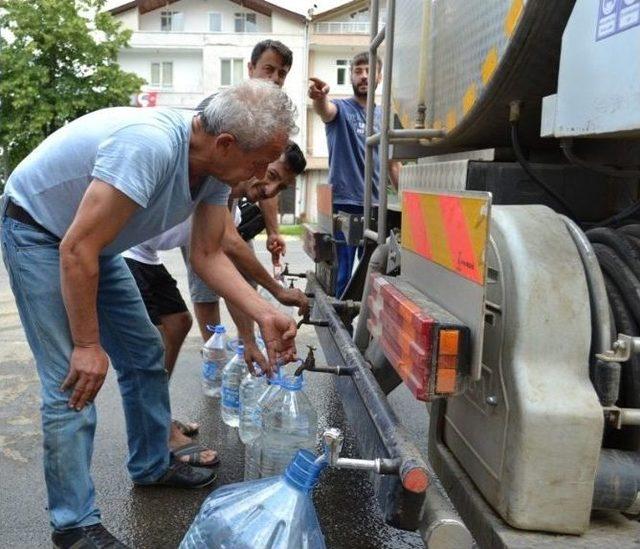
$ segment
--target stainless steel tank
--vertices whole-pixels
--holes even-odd
[[[542,97],[555,92],[562,34],[575,0],[432,0],[397,0],[392,87],[393,106],[404,127],[413,128],[419,116],[420,104],[425,105],[425,127],[446,128],[448,136],[434,144],[434,151],[439,153],[468,148],[498,147],[509,144],[509,103],[513,100],[524,100],[525,106],[521,123],[521,139],[526,145],[539,144],[540,113]]]

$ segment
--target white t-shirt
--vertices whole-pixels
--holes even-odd
[[[122,253],[123,257],[132,259],[139,262],[151,265],[160,265],[161,261],[157,251],[165,251],[180,247],[188,246],[190,242],[192,219],[190,215],[186,220],[159,235],[148,240]],[[235,227],[239,226],[241,219],[240,209],[237,206],[237,201],[234,201],[232,211]]]

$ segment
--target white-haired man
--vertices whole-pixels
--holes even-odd
[[[126,419],[129,450],[128,470],[135,484],[198,487],[211,483],[216,476],[209,470],[189,466],[171,459],[168,447],[170,410],[161,336],[150,321],[134,280],[119,253],[177,224],[193,213],[191,262],[198,275],[217,292],[258,323],[267,346],[269,361],[272,365],[279,353],[288,358],[294,353],[295,323],[272,308],[245,282],[221,248],[229,187],[211,182],[211,175],[232,187],[253,177],[262,178],[269,164],[281,155],[295,129],[293,107],[286,94],[272,84],[254,79],[219,92],[202,114],[168,109],[111,108],[85,115],[51,135],[17,167],[8,180],[2,211],[2,250],[16,302],[42,385],[45,476],[54,547],[124,547],[102,525],[89,470],[96,422],[94,399],[103,384],[110,359],[117,373]]]

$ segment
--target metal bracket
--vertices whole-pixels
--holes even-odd
[[[621,408],[614,406],[603,407],[603,411],[605,415],[605,419],[616,429],[620,429],[626,425],[636,425],[640,426],[640,409]]]
[[[395,269],[400,267],[401,263],[401,250],[399,238],[399,233],[395,230],[391,232],[388,241],[389,249],[387,261],[387,268],[386,272],[389,273],[393,272]]]
[[[626,362],[634,355],[640,353],[640,337],[634,337],[623,334],[618,334],[618,338],[612,345],[612,349],[595,355],[597,358],[606,362]]]

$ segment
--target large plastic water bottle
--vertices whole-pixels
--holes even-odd
[[[317,413],[303,390],[303,377],[299,376],[284,376],[280,383],[280,389],[271,401],[267,404],[262,412],[260,441],[261,445],[260,474],[263,478],[283,473],[287,465],[299,449],[314,451],[316,446],[317,424]]]
[[[245,444],[245,459],[244,480],[252,480],[260,478],[260,462],[262,447],[260,439],[262,416],[263,411],[280,390],[280,383],[282,370],[278,370],[277,374],[266,381],[267,386],[262,391],[254,406],[251,414],[246,414],[243,419],[241,413],[240,432],[240,438]]]
[[[239,391],[241,382],[247,370],[247,366],[244,357],[244,345],[238,344],[236,348],[236,353],[232,359],[228,362],[224,368],[222,376],[221,416],[225,424],[234,427],[238,427],[239,423],[240,399]]]
[[[325,549],[325,544],[311,497],[311,493],[325,464],[324,458],[317,459],[310,451],[299,451],[291,462],[283,475],[260,480],[229,485],[215,490],[204,502],[198,514],[181,543],[179,549],[225,548],[242,549]]]
[[[239,391],[240,405],[239,428],[239,436],[241,441],[246,444],[253,442],[259,433],[259,429],[253,428],[254,416],[257,412],[258,399],[268,390],[267,379],[258,366],[254,364],[256,375],[248,372],[241,382]]]
[[[222,371],[228,359],[226,335],[225,329],[223,325],[217,325],[213,328],[208,324],[207,329],[213,334],[203,346],[202,351],[203,362],[202,371],[202,385],[204,394],[213,397],[219,397],[221,390],[221,379]]]

